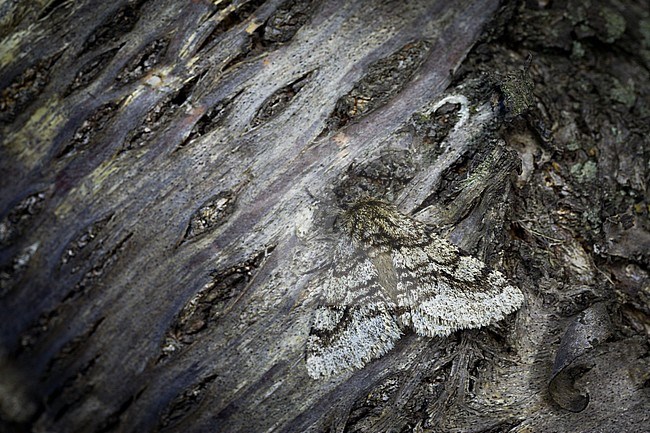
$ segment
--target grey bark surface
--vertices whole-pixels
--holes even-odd
[[[216,432],[648,431],[650,407],[650,197],[650,6],[647,1],[499,2],[495,0],[427,1],[208,1],[140,0],[103,1],[0,2],[0,192],[0,431],[51,432]],[[407,333],[392,351],[361,369],[317,381],[307,375],[303,356],[318,287],[310,284],[331,258],[332,222],[341,206],[365,195],[388,201],[495,268],[502,270],[526,295],[526,305],[505,320],[485,328],[459,331],[447,338],[424,338]]]

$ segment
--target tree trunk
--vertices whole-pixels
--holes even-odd
[[[644,431],[650,409],[648,338],[650,334],[650,142],[650,6],[647,1],[500,2],[496,0],[341,1],[258,0],[229,2],[161,0],[53,1],[0,3],[0,123],[2,139],[0,218],[0,431],[130,432],[157,431],[289,432],[466,431]],[[316,381],[307,375],[304,351],[314,310],[318,276],[332,263],[333,221],[341,207],[365,195],[387,201],[507,276],[526,294],[524,307],[497,324],[431,339],[407,332],[390,352],[362,368]]]

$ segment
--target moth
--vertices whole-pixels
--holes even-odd
[[[391,204],[375,199],[363,199],[338,216],[335,228],[342,233],[332,261],[320,280],[320,299],[307,343],[306,364],[309,375],[316,379],[333,375],[349,369],[360,368],[391,350],[407,328],[422,336],[446,336],[460,329],[483,327],[500,320],[520,307],[525,299],[521,290],[509,283],[499,271],[491,269],[483,262],[469,255],[439,236],[429,232],[424,224],[400,212]]]

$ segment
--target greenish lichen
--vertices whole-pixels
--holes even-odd
[[[619,102],[629,108],[633,106],[636,100],[636,96],[635,87],[634,81],[630,80],[625,84],[621,83],[617,78],[613,78],[613,83],[612,87],[610,91],[610,95],[613,100]]]
[[[576,151],[580,149],[581,148],[580,143],[575,140],[572,140],[566,143],[566,145],[568,150],[572,151]]]
[[[575,59],[579,59],[583,57],[585,54],[585,49],[583,45],[578,41],[573,41],[571,49],[571,57]]]
[[[605,21],[605,27],[606,33],[604,36],[603,40],[608,43],[612,43],[622,36],[626,28],[626,22],[624,17],[620,13],[613,9],[608,7],[604,7],[600,10],[600,14]]]
[[[577,163],[572,166],[570,170],[571,174],[581,183],[585,183],[596,178],[597,172],[597,164],[593,161],[588,161],[584,163]]]
[[[641,42],[644,47],[649,48],[650,48],[650,18],[645,18],[641,20],[640,20],[638,25],[639,31],[640,32],[642,36],[642,40]]]
[[[583,225],[590,230],[595,232],[599,232],[602,225],[602,221],[599,215],[599,210],[596,208],[588,208],[583,212],[582,217],[582,221]]]

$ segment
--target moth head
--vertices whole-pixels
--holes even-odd
[[[382,250],[388,247],[391,239],[403,243],[411,243],[425,236],[424,224],[417,222],[409,216],[399,211],[394,205],[375,198],[365,198],[356,202],[339,215],[338,229],[359,243],[378,247]]]
[[[365,240],[370,236],[378,232],[384,232],[392,226],[397,226],[398,222],[395,217],[399,214],[393,205],[374,198],[365,198],[354,203],[346,210],[341,213],[338,218],[338,227],[342,228],[344,232],[356,239]]]

